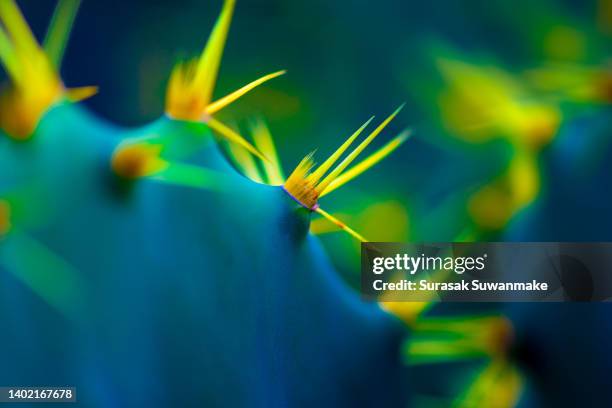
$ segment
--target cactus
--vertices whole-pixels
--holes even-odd
[[[346,169],[397,113],[390,116],[335,167],[331,168],[366,126],[362,127],[328,159],[315,169],[311,154],[283,181],[270,140],[257,136],[255,146],[212,115],[255,87],[283,73],[269,74],[214,102],[212,94],[235,1],[227,0],[201,57],[177,66],[169,81],[164,117],[140,129],[122,129],[97,119],[75,102],[95,93],[95,87],[67,89],[58,75],[61,56],[78,1],[60,1],[45,46],[38,45],[13,0],[0,2],[0,58],[9,75],[10,86],[2,98],[2,127],[0,200],[0,287],[4,290],[0,315],[6,326],[0,341],[5,370],[0,370],[2,384],[75,385],[79,399],[85,406],[227,406],[394,405],[405,401],[408,390],[399,351],[406,328],[376,305],[362,302],[336,275],[317,239],[307,231],[312,212],[320,214],[356,237],[363,238],[319,206],[319,198],[349,181],[391,152],[406,139],[405,133],[351,169]],[[230,156],[254,162],[269,184],[254,182],[236,171],[214,137],[230,144]]]
[[[61,0],[42,46],[37,42],[13,0],[0,1],[0,59],[11,82],[0,97],[0,278],[1,358],[0,383],[7,385],[76,385],[80,402],[87,406],[402,406],[408,403],[464,407],[488,406],[509,407],[530,400],[534,386],[551,395],[550,390],[527,376],[541,368],[527,360],[534,341],[526,331],[525,315],[536,309],[480,307],[478,314],[434,309],[435,301],[365,303],[338,277],[315,233],[336,228],[363,242],[367,238],[324,209],[329,195],[394,152],[411,134],[406,130],[357,164],[358,157],[398,114],[401,106],[356,144],[374,118],[368,120],[318,166],[313,152],[286,174],[264,119],[252,121],[250,140],[214,116],[222,109],[266,82],[285,74],[284,70],[268,74],[215,101],[212,96],[235,3],[227,0],[200,57],[176,65],[168,83],[165,115],[140,129],[124,129],[100,120],[77,103],[97,92],[94,86],[67,88],[59,76],[62,54],[80,1]],[[469,140],[499,135],[512,142],[512,156],[506,171],[474,195],[469,208],[477,235],[496,231],[535,199],[539,186],[538,156],[558,128],[558,112],[554,106],[525,105],[518,85],[502,72],[486,72],[457,60],[440,63],[451,84],[446,121],[457,136]],[[458,106],[486,114],[500,101],[503,107],[484,133],[464,122],[468,115],[451,111]],[[479,101],[465,101],[465,75],[482,90]],[[555,348],[547,357],[565,372],[569,366]],[[568,385],[565,394],[575,402],[580,393]],[[463,364],[458,380],[451,374],[455,364]],[[500,210],[488,215],[482,208]]]

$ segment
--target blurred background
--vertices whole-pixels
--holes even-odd
[[[373,113],[381,120],[403,102],[408,103],[375,144],[380,146],[407,127],[412,129],[414,136],[389,158],[330,197],[323,198],[320,204],[372,241],[612,241],[612,190],[609,183],[612,170],[612,0],[543,0],[439,1],[431,2],[384,0],[322,1],[238,0],[215,95],[221,96],[266,73],[287,68],[288,74],[257,89],[218,115],[239,125],[258,115],[267,118],[286,173],[314,148],[322,161]],[[164,91],[171,69],[178,60],[199,55],[221,6],[221,0],[110,0],[102,1],[83,0],[63,64],[62,76],[68,86],[99,85],[100,93],[84,103],[101,118],[132,128],[150,122],[164,113]],[[607,304],[559,304],[555,305],[499,305],[512,320],[519,340],[513,357],[540,389],[552,395],[548,406],[567,406],[584,401],[584,393],[599,390],[598,398],[610,398],[605,382],[612,355],[606,348],[612,329]],[[319,230],[334,264],[349,284],[359,287],[359,243],[346,234]],[[56,0],[20,0],[20,6],[36,34],[42,39]],[[416,379],[416,388],[435,395],[438,391],[430,382]],[[446,306],[447,314],[481,308]],[[450,394],[458,393],[450,384],[437,383]],[[437,371],[425,372],[422,378],[442,378]],[[573,371],[579,378],[563,377]]]

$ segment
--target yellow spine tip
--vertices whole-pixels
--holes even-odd
[[[159,157],[163,146],[157,145],[153,145],[140,143],[134,144],[120,145],[113,154],[111,161],[111,166],[114,172],[121,177],[128,179],[135,179],[152,175],[161,171],[167,167],[168,163]]]
[[[0,4],[0,61],[6,68],[11,84],[2,94],[0,100],[0,127],[10,136],[16,139],[27,139],[34,133],[40,120],[50,107],[60,101],[65,97],[70,98],[70,92],[66,91],[55,66],[46,52],[39,45],[22,15],[15,1],[3,0]],[[75,12],[79,2],[75,0],[71,4],[61,3],[71,7],[67,16],[66,24],[57,32],[61,39],[55,48],[62,48],[68,35],[68,30]],[[91,88],[81,95],[87,96],[91,94]]]

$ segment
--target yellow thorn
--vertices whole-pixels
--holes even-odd
[[[231,142],[227,144],[229,152],[233,159],[237,167],[242,171],[245,176],[254,181],[259,183],[263,183],[264,181],[256,164],[251,154],[241,146]]]
[[[289,176],[283,186],[286,192],[305,207],[309,209],[313,209],[316,206],[318,197],[313,184],[308,181],[307,176],[315,165],[313,158],[314,152],[311,152],[303,158],[293,171]]]
[[[10,39],[7,34],[4,30],[0,24],[0,62],[4,65],[6,70],[9,75],[14,81],[18,82],[21,74],[20,64]]]
[[[196,121],[201,120],[205,109],[209,101],[203,99],[200,90],[193,86],[193,78],[197,62],[193,60],[192,61],[184,62],[177,64],[173,69],[170,76],[166,91],[166,113],[171,117],[177,119]]]
[[[83,87],[79,87],[66,89],[66,97],[69,101],[74,102],[78,102],[89,98],[97,94],[98,90],[98,86],[85,86]]]
[[[244,86],[237,90],[214,102],[208,105],[205,109],[206,114],[210,115],[219,111],[255,88],[264,83],[272,79],[282,75],[286,73],[286,71],[282,70],[264,76]]]
[[[405,106],[402,104],[363,141],[331,172],[317,185],[316,189],[319,194],[326,189],[329,184],[350,164],[374,139],[388,124],[400,111]]]
[[[77,12],[80,5],[80,0],[60,0],[57,5],[46,35],[44,42],[44,48],[47,55],[56,69],[59,69],[73,24]]]
[[[334,153],[309,176],[309,180],[316,184],[353,142],[363,131],[371,122],[375,118],[372,116],[343,143]]]
[[[231,21],[235,3],[235,0],[225,0],[221,13],[213,29],[199,60],[194,79],[194,87],[200,89],[205,101],[210,101],[211,99],[219,68],[225,44]]]
[[[456,345],[462,345],[461,349],[469,349],[471,353],[486,355],[492,357],[501,357],[507,354],[509,348],[514,338],[514,330],[510,321],[505,318],[497,316],[486,316],[482,317],[472,317],[468,319],[465,317],[434,317],[427,319],[418,321],[413,328],[416,333],[422,334],[429,339],[429,342],[445,343],[448,342],[447,336],[452,335],[452,343]],[[444,335],[437,339],[429,338],[435,335]]]
[[[11,80],[11,86],[5,89],[0,96],[0,127],[10,136],[16,139],[26,139],[34,133],[40,119],[49,107],[60,100],[64,90],[61,80],[50,64],[46,55],[40,48],[22,15],[14,0],[1,0],[0,5],[0,58],[5,66]]]
[[[250,152],[261,159],[265,161],[270,161],[251,144],[240,135],[236,132],[221,122],[211,117],[209,117],[205,122],[210,128],[219,134],[230,142],[235,143],[243,147]]]
[[[251,131],[255,145],[264,155],[269,158],[270,162],[263,162],[264,168],[267,178],[267,182],[272,185],[281,185],[284,183],[285,179],[281,164],[278,156],[273,138],[264,120],[262,119],[258,119],[251,125]]]
[[[319,207],[314,210],[315,211],[340,228],[358,240],[362,242],[368,242],[364,237],[349,227],[341,221],[331,215]]]
[[[320,192],[320,197],[323,197],[357,177],[382,160],[399,147],[409,136],[411,132],[406,130],[377,151],[344,173],[343,173],[330,183],[327,188]]]
[[[208,117],[224,108],[258,86],[285,73],[285,71],[280,71],[266,75],[252,82],[216,101],[211,103],[212,97],[228,32],[234,10],[235,0],[225,0],[223,7],[206,45],[199,58],[185,63],[180,63],[176,65],[171,74],[166,93],[166,112],[171,118],[194,121],[208,121]],[[247,143],[234,140],[258,157],[266,160],[259,152]],[[230,135],[221,128],[220,133],[233,141],[235,134]],[[217,124],[212,122],[213,127]]]
[[[251,133],[255,142],[255,146],[271,161],[267,162],[263,162],[264,170],[265,171],[268,184],[275,186],[281,186],[285,181],[285,176],[283,171],[283,167],[280,162],[274,141],[266,123],[263,119],[259,118],[251,124]]]
[[[14,0],[0,0],[0,20],[12,38],[16,48],[22,50],[24,55],[33,55],[39,52],[38,44],[29,27]]]
[[[118,146],[113,155],[111,162],[111,167],[116,174],[127,179],[134,179],[149,176],[159,172],[167,167],[169,163],[159,157],[162,150],[162,146],[143,143],[135,143]]]
[[[31,136],[35,131],[40,119],[51,106],[60,101],[65,96],[69,99],[81,99],[91,95],[95,88],[89,87],[66,91],[48,55],[41,49],[14,0],[0,0],[0,60],[5,67],[12,83],[0,96],[0,125],[7,134],[16,139],[25,139]],[[50,28],[50,56],[60,58],[76,8],[80,0],[61,0]]]

